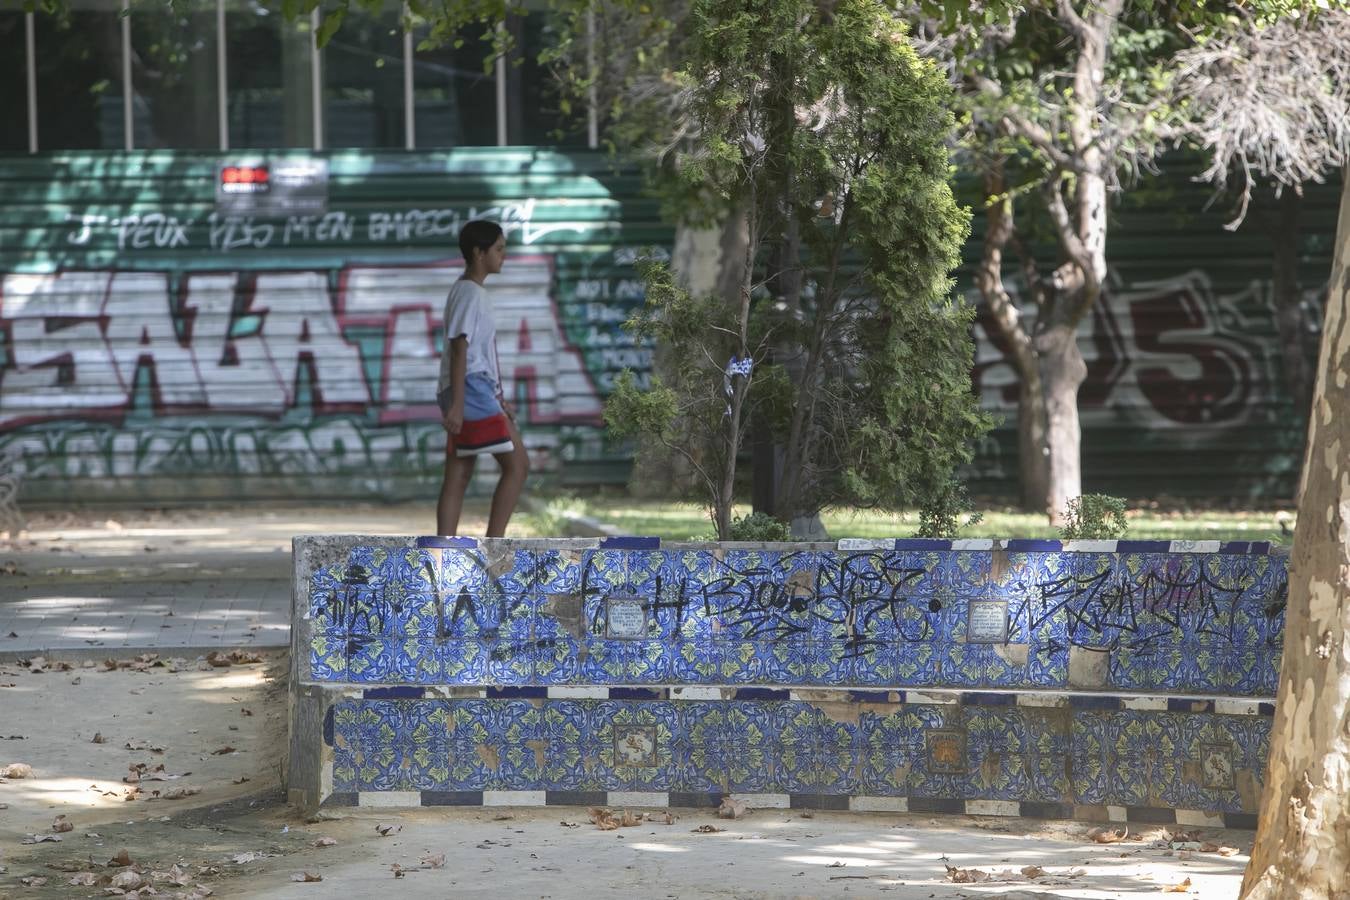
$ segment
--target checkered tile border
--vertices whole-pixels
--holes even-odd
[[[988,551],[996,549],[1009,552],[1170,553],[1208,553],[1265,555],[1285,553],[1284,549],[1263,541],[1110,540],[972,539],[964,540],[912,538],[890,539],[842,539],[836,542],[825,542],[809,545],[815,548],[836,548],[842,551],[908,550],[921,551]],[[571,547],[610,550],[659,550],[664,546],[660,537],[622,536],[592,540],[574,539],[565,542]],[[425,549],[477,549],[481,543],[479,539],[470,537],[428,537],[417,537],[416,546]],[[759,549],[774,549],[780,545],[758,543],[742,545],[724,541],[720,546],[732,549],[743,546]],[[517,539],[514,543],[527,547],[536,541]],[[558,539],[546,539],[541,542],[557,547]],[[804,544],[783,544],[782,547],[802,548]],[[677,542],[672,546],[685,546],[687,542]]]
[[[717,700],[808,701],[836,700],[846,702],[876,703],[943,704],[971,706],[1010,706],[1096,710],[1127,710],[1274,716],[1274,699],[1185,696],[1109,695],[1057,692],[980,692],[937,690],[905,690],[795,689],[759,687],[675,686],[616,687],[596,686],[480,687],[394,686],[367,688],[350,694],[368,700],[444,698],[449,699],[570,699],[648,701],[668,700],[701,701]]]
[[[821,794],[746,794],[545,790],[531,791],[484,791],[359,792],[331,794],[323,803],[323,807],[407,808],[443,806],[484,807],[601,806],[621,808],[716,808],[727,795],[743,801],[752,809],[787,809],[940,814],[1091,821],[1131,824],[1154,824],[1255,830],[1257,815],[1244,813],[1218,813],[1150,807],[1090,806],[1056,803],[991,800],[957,800],[923,797],[849,796]]]

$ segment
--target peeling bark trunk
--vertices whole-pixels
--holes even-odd
[[[1079,388],[1086,377],[1087,369],[1076,340],[1076,327],[1058,326],[1040,337],[1038,343],[1040,350],[1038,358],[1045,408],[1045,439],[1047,482],[1044,504],[1051,523],[1061,525],[1068,500],[1081,495],[1081,433],[1077,402]]]
[[[1019,470],[1022,504],[1025,509],[1040,512],[1045,510],[1048,503],[1050,480],[1047,407],[1038,366],[1028,375],[1022,375],[1019,385],[1018,430]]]
[[[1241,891],[1245,900],[1350,900],[1350,411],[1350,216],[1350,184],[1347,180],[1342,196],[1333,269],[1328,295],[1291,564],[1283,662],[1271,748],[1256,841]]]

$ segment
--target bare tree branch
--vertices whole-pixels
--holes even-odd
[[[1314,16],[1281,19],[1268,25],[1248,20],[1226,34],[1178,54],[1170,100],[1193,111],[1185,135],[1211,152],[1211,165],[1199,176],[1222,189],[1234,167],[1242,174],[1244,183],[1237,218],[1226,226],[1234,230],[1245,216],[1254,174],[1271,179],[1283,187],[1322,181],[1327,173],[1350,163],[1350,11],[1329,9]]]

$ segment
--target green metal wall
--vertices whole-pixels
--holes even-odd
[[[470,148],[445,152],[332,152],[329,213],[287,220],[219,216],[213,209],[219,155],[178,152],[92,153],[0,157],[0,451],[22,475],[24,503],[265,497],[429,497],[439,477],[444,441],[434,403],[442,301],[461,264],[454,240],[461,223],[479,215],[504,222],[511,259],[493,283],[503,374],[521,409],[525,436],[539,467],[565,483],[622,482],[629,472],[623,449],[606,445],[598,414],[615,374],[626,365],[646,373],[651,352],[634,344],[619,325],[644,294],[632,262],[645,247],[667,252],[674,237],[633,169],[616,170],[604,155],[532,148]],[[1181,170],[1140,186],[1114,208],[1109,253],[1114,279],[1109,298],[1080,335],[1091,373],[1082,395],[1086,488],[1134,496],[1290,497],[1294,489],[1304,424],[1283,390],[1271,298],[1272,235],[1255,214],[1235,235],[1222,230],[1226,208],[1205,211],[1210,191]],[[1012,372],[980,323],[976,378],[984,404],[1005,414],[1005,424],[981,446],[974,487],[984,493],[1013,493],[1016,471]],[[1319,324],[1335,226],[1337,191],[1332,186],[1310,191],[1303,202],[1300,272],[1310,328]]]
[[[601,400],[620,368],[648,369],[650,350],[635,346],[618,325],[644,296],[632,262],[644,247],[668,248],[672,237],[634,170],[619,171],[601,154],[490,148],[441,153],[330,153],[330,204],[325,216],[273,219],[221,216],[213,208],[220,155],[187,153],[75,154],[0,159],[0,449],[23,476],[23,501],[342,496],[427,496],[439,477],[445,438],[434,403],[444,296],[463,266],[455,240],[461,223],[478,216],[500,220],[507,231],[510,261],[493,283],[504,381],[520,407],[527,443],[540,467],[568,481],[623,480],[627,465],[605,445],[600,424]]]

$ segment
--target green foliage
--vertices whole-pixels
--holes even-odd
[[[1126,501],[1122,498],[1101,494],[1087,494],[1069,500],[1066,505],[1064,525],[1060,528],[1063,540],[1102,539],[1114,539],[1124,534],[1128,526],[1126,519]]]
[[[919,510],[919,527],[914,536],[922,538],[956,538],[963,527],[973,527],[983,522],[983,513],[976,511],[964,485],[954,479],[928,497],[925,503]]]
[[[768,542],[787,541],[791,539],[790,529],[787,524],[762,513],[752,513],[732,520],[729,540],[751,542]]]

